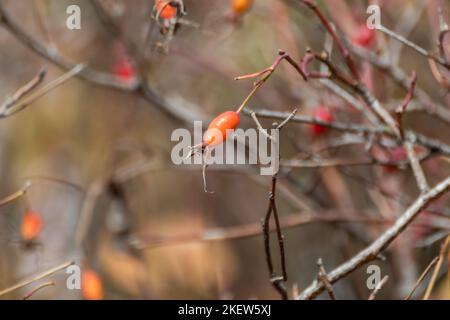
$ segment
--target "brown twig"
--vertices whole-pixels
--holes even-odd
[[[86,66],[82,64],[78,64],[73,68],[56,79],[50,82],[43,87],[37,90],[26,98],[21,101],[16,100],[15,103],[11,104],[0,112],[0,118],[4,118],[9,117],[23,110],[40,98],[47,94],[51,91],[63,84],[81,72]]]
[[[329,122],[303,115],[296,115],[290,121],[305,124],[317,124],[336,130],[346,132],[351,132],[363,134],[379,135],[384,134],[394,138],[396,136],[386,127],[380,126],[382,127],[373,128],[363,125],[333,121]],[[420,144],[425,147],[446,155],[450,154],[450,146],[440,141],[423,135],[411,130],[406,130],[405,135],[406,140]],[[259,118],[284,119],[288,116],[288,113],[284,112],[268,110],[259,110],[254,112]],[[244,114],[249,114],[248,112],[244,111]]]
[[[24,186],[19,190],[8,196],[0,200],[0,207],[1,207],[12,202],[26,194],[27,190],[31,187],[31,183],[30,182],[26,182]]]
[[[359,74],[357,70],[356,66],[350,53],[348,49],[337,35],[334,29],[331,25],[329,21],[325,17],[314,0],[299,0],[307,6],[314,12],[321,22],[327,31],[332,37],[344,59],[352,74],[355,79],[359,79]]]
[[[395,83],[407,91],[410,89],[410,81],[404,71],[397,66],[392,65],[388,60],[379,57],[371,51],[365,50],[356,46],[349,45],[350,50],[361,59],[369,62],[381,71],[388,75]],[[438,102],[434,101],[428,93],[420,87],[416,86],[415,91],[415,97],[414,102],[418,101],[421,103],[415,103],[415,105],[408,108],[407,112],[425,112],[430,115],[438,118],[450,125],[450,113],[446,106]]]
[[[424,172],[417,157],[416,153],[414,149],[414,144],[407,140],[404,144],[405,149],[406,149],[413,173],[420,191],[423,193],[427,192],[429,190],[429,186]]]
[[[4,295],[21,288],[26,286],[30,284],[45,278],[61,270],[65,269],[70,266],[74,264],[76,262],[70,261],[57,266],[37,275],[33,276],[30,277],[12,286],[1,291],[0,292],[0,296]]]
[[[254,78],[261,77],[254,85],[253,89],[250,93],[244,100],[239,107],[236,112],[239,113],[244,109],[250,100],[255,94],[258,90],[271,76],[277,68],[281,62],[281,61],[286,60],[290,64],[298,71],[306,82],[307,78],[298,64],[285,52],[280,50],[278,53],[278,56],[271,66],[261,71],[254,73],[241,76],[235,77],[235,80],[241,80],[250,79]]]
[[[50,281],[41,284],[30,291],[30,292],[23,296],[22,300],[27,300],[33,296],[36,293],[42,289],[43,289],[50,286],[54,286],[56,284],[52,281]]]
[[[206,242],[227,241],[239,239],[245,239],[261,235],[261,224],[251,223],[227,228],[210,228],[199,232],[168,236],[159,234],[153,234],[134,236],[130,238],[130,242],[135,248],[140,250],[153,249],[168,246],[200,242]],[[350,224],[387,225],[391,225],[396,221],[382,218],[346,218],[344,212],[328,211],[322,211],[319,213],[315,212],[315,214],[296,213],[280,218],[280,228],[285,229],[291,229],[318,223],[333,224]],[[365,216],[370,213],[353,212],[351,216]],[[270,227],[271,234],[276,231],[276,227]],[[347,210],[346,214],[350,213]],[[426,224],[424,226],[431,226]]]
[[[439,256],[438,256],[434,258],[419,277],[415,284],[413,288],[410,292],[404,299],[405,300],[409,300],[420,285],[422,283],[426,276],[432,268],[439,260]]]
[[[277,179],[275,174],[272,178],[272,187],[271,191],[269,195],[269,203],[267,211],[264,219],[262,224],[264,239],[264,244],[266,259],[269,271],[270,281],[274,287],[279,293],[283,300],[287,300],[288,296],[286,287],[284,283],[287,281],[287,275],[285,261],[284,242],[284,238],[282,234],[275,201],[276,183]],[[270,219],[273,212],[276,225],[276,229],[280,253],[282,272],[282,276],[278,276],[275,271],[270,247]]]
[[[329,281],[326,271],[323,265],[323,262],[321,258],[319,258],[317,262],[317,265],[319,269],[318,275],[318,279],[322,282],[331,300],[336,300],[335,294],[332,286]]]
[[[443,58],[423,48],[409,40],[389,29],[384,26],[380,25],[377,29],[392,38],[402,43],[425,57],[433,60],[437,63],[450,70],[450,63]]]
[[[445,258],[445,254],[447,250],[450,245],[450,235],[449,235],[442,244],[441,247],[439,257],[435,267],[429,284],[424,295],[423,300],[428,300],[430,297],[439,274],[439,272],[441,268]]]
[[[272,175],[272,184],[271,191],[269,195],[269,202],[266,214],[262,225],[264,240],[264,245],[267,263],[269,271],[271,283],[278,292],[283,300],[288,300],[288,295],[285,283],[287,280],[287,275],[284,242],[284,237],[281,230],[280,220],[276,203],[276,193],[277,177],[278,171]],[[270,219],[273,212],[280,254],[282,274],[281,277],[276,274],[273,264],[270,246]],[[281,123],[276,126],[277,131],[283,129],[295,115],[298,109],[294,109]],[[259,123],[256,118],[255,118],[257,123]],[[279,144],[279,141],[275,142]]]
[[[412,75],[410,85],[408,91],[406,95],[399,106],[397,107],[396,111],[398,127],[399,127],[401,138],[404,139],[404,132],[402,122],[403,115],[407,107],[413,98],[417,80],[417,75],[415,71],[414,71]]]
[[[15,93],[8,97],[7,98],[5,102],[0,106],[0,114],[4,114],[5,113],[11,108],[22,98],[28,94],[32,91],[40,84],[41,84],[44,79],[46,74],[46,70],[45,69],[41,69],[36,76],[27,83],[18,89]]]
[[[448,25],[445,21],[443,12],[442,8],[439,8],[439,28],[440,30],[438,38],[438,48],[441,55],[441,56],[445,57],[446,53],[446,51],[444,47],[444,42],[445,38],[449,33],[450,35],[450,29]]]

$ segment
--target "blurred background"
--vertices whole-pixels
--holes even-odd
[[[236,109],[251,90],[252,80],[235,82],[233,77],[259,71],[271,65],[281,48],[299,61],[308,46],[318,51],[323,49],[326,33],[317,18],[298,1],[255,0],[249,10],[234,12],[229,0],[184,0],[186,17],[171,39],[152,18],[154,0],[98,1],[120,29],[120,37],[110,32],[91,1],[2,0],[2,7],[15,22],[37,41],[58,52],[69,61],[86,63],[89,68],[112,75],[127,86],[139,73],[153,91],[178,108],[174,113],[134,92],[102,86],[74,77],[12,117],[0,119],[0,194],[5,197],[18,190],[29,180],[32,184],[25,195],[0,208],[0,289],[8,287],[26,277],[46,270],[67,260],[73,260],[84,270],[93,270],[101,282],[102,299],[280,299],[269,280],[260,222],[266,212],[271,184],[271,176],[261,176],[254,166],[208,168],[207,178],[213,194],[204,193],[200,166],[174,166],[170,160],[172,130],[179,128],[193,129],[193,118],[209,120],[224,111]],[[322,258],[326,269],[331,270],[371,243],[387,226],[382,223],[357,223],[351,221],[361,218],[391,221],[399,216],[418,195],[414,177],[408,168],[363,165],[316,168],[281,168],[276,199],[280,217],[285,223],[306,217],[328,217],[331,221],[292,225],[284,229],[288,278],[287,287],[290,296],[306,287],[317,277],[317,259]],[[377,297],[388,299],[402,298],[411,290],[420,274],[439,252],[441,241],[450,229],[449,214],[444,210],[449,198],[445,196],[434,204],[441,214],[427,213],[392,244],[382,260],[374,261],[390,279]],[[365,22],[367,5],[380,4],[383,24],[428,49],[434,50],[438,32],[438,10],[443,8],[448,23],[448,2],[411,0],[347,1],[318,1],[338,29],[350,39],[357,37],[358,26]],[[325,108],[336,121],[367,123],[361,113],[318,81],[304,82],[291,66],[282,63],[267,83],[248,104],[251,110],[291,111],[297,107],[299,114],[314,115],[317,108]],[[281,157],[287,159],[310,157],[360,159],[365,156],[365,143],[351,142],[355,137],[338,131],[313,129],[310,125],[291,123],[282,130]],[[35,76],[42,66],[47,70],[44,84],[60,76],[64,71],[31,50],[0,24],[0,101]],[[367,49],[388,57],[408,75],[416,69],[420,86],[432,99],[448,108],[450,99],[434,78],[427,60],[379,33]],[[395,108],[406,93],[385,74],[358,59],[366,84],[387,107]],[[424,112],[415,112],[405,116],[405,126],[449,144],[449,124]],[[368,275],[364,266],[333,286],[338,299],[367,299],[371,292],[366,284]],[[83,291],[66,289],[66,273],[62,271],[49,277],[55,284],[36,293],[34,299],[83,299]],[[24,214],[31,209],[42,217],[42,229],[32,246],[24,245],[21,235]],[[448,160],[434,156],[422,164],[431,185],[450,174]],[[74,4],[81,8],[81,30],[66,29],[67,7]],[[446,261],[433,294],[434,298],[450,298]],[[248,228],[250,235],[215,241],[205,239],[241,228]],[[139,66],[132,61],[123,39],[134,44],[142,60]],[[0,297],[4,299],[19,299],[34,287],[30,285]],[[280,272],[278,249],[273,236],[274,267]],[[245,115],[239,127],[250,128],[256,125]],[[349,219],[347,223],[332,222],[332,217]],[[264,127],[269,127],[274,120],[261,120]],[[329,299],[325,292],[320,298]]]

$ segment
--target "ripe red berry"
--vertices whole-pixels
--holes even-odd
[[[240,122],[239,113],[234,111],[226,111],[213,119],[203,137],[203,146],[214,146],[219,144],[226,140],[227,136],[232,130],[236,129]]]
[[[40,233],[42,229],[43,224],[42,219],[39,214],[34,211],[29,209],[24,214],[22,219],[21,228],[21,237],[23,241],[28,243],[36,240]]]
[[[370,29],[365,25],[367,24],[361,24],[356,31],[352,39],[353,44],[366,48],[370,48],[373,44],[374,43],[376,34],[374,29]]]
[[[333,116],[329,110],[329,109],[324,106],[319,106],[315,108],[313,116],[317,119],[326,122],[332,122],[333,120]],[[325,126],[318,124],[312,124],[310,127],[310,131],[312,135],[316,137],[322,135],[326,133],[328,128]]]

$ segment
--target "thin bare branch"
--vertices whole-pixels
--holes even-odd
[[[31,187],[31,183],[30,182],[26,182],[24,186],[19,190],[8,196],[0,200],[0,207],[1,207],[12,202],[26,194],[27,190]]]
[[[441,65],[450,70],[450,63],[448,62],[443,58],[423,48],[411,41],[398,34],[382,25],[380,25],[377,29],[392,38],[398,41],[411,48],[417,52],[425,57],[433,60],[437,63]]]
[[[450,177],[448,177],[429,191],[419,196],[416,200],[396,221],[393,226],[390,227],[384,232],[371,244],[352,258],[330,272],[329,277],[330,283],[334,283],[343,278],[366,263],[375,259],[379,253],[388,247],[402,232],[406,228],[412,223],[419,213],[423,211],[432,201],[440,197],[450,189]],[[300,299],[312,299],[322,292],[324,289],[324,285],[316,280],[309,286],[298,296],[295,298]]]
[[[40,280],[48,277],[59,271],[63,270],[70,266],[74,264],[76,262],[70,261],[69,261],[41,273],[37,275],[33,276],[30,277],[12,286],[1,291],[0,292],[0,296],[4,295],[21,288]]]
[[[378,293],[386,283],[388,281],[389,277],[387,274],[376,286],[375,288],[369,297],[368,301],[369,300],[375,300],[376,296]]]
[[[50,82],[43,87],[37,90],[22,101],[12,105],[5,109],[0,114],[0,118],[4,118],[9,117],[23,110],[42,97],[66,82],[81,72],[86,66],[82,64],[80,64],[75,66],[75,67],[56,79]]]
[[[15,93],[10,96],[6,98],[6,100],[0,107],[0,114],[2,114],[12,107],[22,98],[28,94],[35,89],[38,85],[42,83],[46,74],[46,70],[45,69],[41,69],[36,76],[27,83],[18,89]]]
[[[42,289],[46,288],[47,287],[54,286],[55,284],[54,282],[50,281],[41,284],[30,291],[30,292],[23,296],[22,300],[27,300],[33,296],[36,293]]]
[[[418,159],[416,153],[414,149],[414,144],[409,141],[408,141],[404,143],[404,146],[407,152],[408,157],[410,161],[412,170],[414,174],[418,186],[420,191],[423,193],[427,192],[429,190],[429,186],[426,177]]]
[[[441,268],[445,258],[445,254],[448,249],[450,245],[450,235],[449,235],[442,244],[441,247],[439,257],[435,267],[429,284],[424,295],[423,300],[428,300],[430,297],[438,277]]]
[[[326,271],[323,265],[323,262],[321,258],[319,258],[317,262],[317,265],[319,269],[318,275],[318,279],[322,282],[331,300],[336,300],[336,297],[332,286],[329,281]]]
[[[423,281],[429,272],[433,267],[439,260],[439,256],[438,256],[434,258],[419,277],[410,293],[406,296],[404,300],[409,300],[420,285]]]

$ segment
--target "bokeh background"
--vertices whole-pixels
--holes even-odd
[[[170,157],[172,130],[179,128],[193,129],[193,124],[180,121],[138,94],[99,86],[75,77],[15,116],[0,120],[0,194],[5,196],[17,190],[28,180],[33,183],[26,196],[0,208],[0,288],[5,288],[28,276],[45,270],[67,260],[96,271],[102,279],[105,299],[279,299],[278,295],[270,284],[261,235],[226,241],[194,241],[197,236],[215,230],[250,224],[258,228],[267,208],[271,177],[259,176],[254,167],[208,168],[208,181],[214,195],[204,194],[200,167],[173,167]],[[234,82],[234,76],[255,72],[270,65],[281,48],[299,60],[308,46],[320,51],[324,42],[324,30],[314,15],[296,1],[255,0],[251,10],[234,21],[230,21],[231,8],[228,0],[185,0],[187,19],[198,26],[181,26],[164,53],[154,48],[165,38],[154,28],[144,53],[146,61],[145,80],[157,94],[207,120],[223,111],[236,109],[251,89],[252,81]],[[277,201],[281,218],[309,215],[395,219],[418,194],[413,175],[408,169],[389,172],[378,166],[357,166],[346,168],[281,168]],[[105,27],[90,1],[39,0],[5,1],[1,2],[11,17],[34,38],[55,48],[70,61],[87,63],[90,68],[113,74],[126,81],[129,70],[127,54],[120,42]],[[331,270],[363,248],[385,229],[384,225],[329,223],[308,224],[284,230],[285,237],[289,294],[307,286],[317,275],[316,259],[322,258],[327,269]],[[410,227],[385,253],[385,261],[374,261],[390,279],[378,297],[388,299],[401,298],[411,289],[420,273],[439,251],[439,241],[450,227],[448,219],[430,215],[437,228]],[[301,114],[312,115],[317,105],[326,105],[340,122],[364,122],[359,113],[316,81],[305,82],[287,64],[283,64],[250,102],[250,109],[290,111],[296,106]],[[434,48],[437,33],[438,7],[443,8],[449,18],[447,1],[381,0],[370,2],[381,5],[383,24],[404,34],[426,48]],[[31,51],[0,25],[0,97],[5,97],[34,76],[42,66],[48,70],[45,83],[57,77],[64,71]],[[291,123],[283,130],[281,156],[286,160],[310,152],[326,157],[358,158],[364,154],[364,145],[351,145],[320,152],[322,146],[345,139],[343,133],[331,131],[320,137],[312,136],[308,125]],[[409,74],[416,69],[420,85],[432,98],[449,107],[450,100],[434,79],[426,59],[379,34],[375,51],[389,54]],[[153,1],[132,0],[128,1],[102,1],[120,27],[125,38],[136,43],[140,51],[151,19]],[[355,25],[364,22],[368,1],[328,1],[318,2],[349,38]],[[387,76],[370,67],[362,65],[369,86],[383,103],[394,108],[405,94]],[[20,242],[21,217],[29,205],[43,217],[44,225],[37,248],[25,249]],[[365,267],[333,285],[339,299],[367,299],[371,291],[366,286],[367,273]],[[448,125],[424,113],[414,113],[406,117],[407,127],[450,143]],[[32,298],[51,299],[82,299],[81,291],[66,289],[66,275],[63,271],[51,276],[56,285],[42,290]],[[423,163],[431,184],[448,175],[450,166],[444,159],[436,158]],[[67,5],[78,4],[82,11],[82,30],[69,30],[65,27]],[[448,275],[442,272],[433,298],[449,298]],[[118,171],[126,174],[130,168],[139,170],[115,185],[109,179]],[[29,286],[0,298],[19,299],[34,286]],[[241,128],[255,127],[250,118],[243,117]],[[448,198],[444,197],[438,203],[444,209]],[[75,187],[48,178],[71,182]],[[89,216],[88,223],[83,222],[83,213]],[[276,242],[272,247],[278,259]],[[272,121],[261,121],[266,128]],[[82,243],[76,240],[82,232]]]

